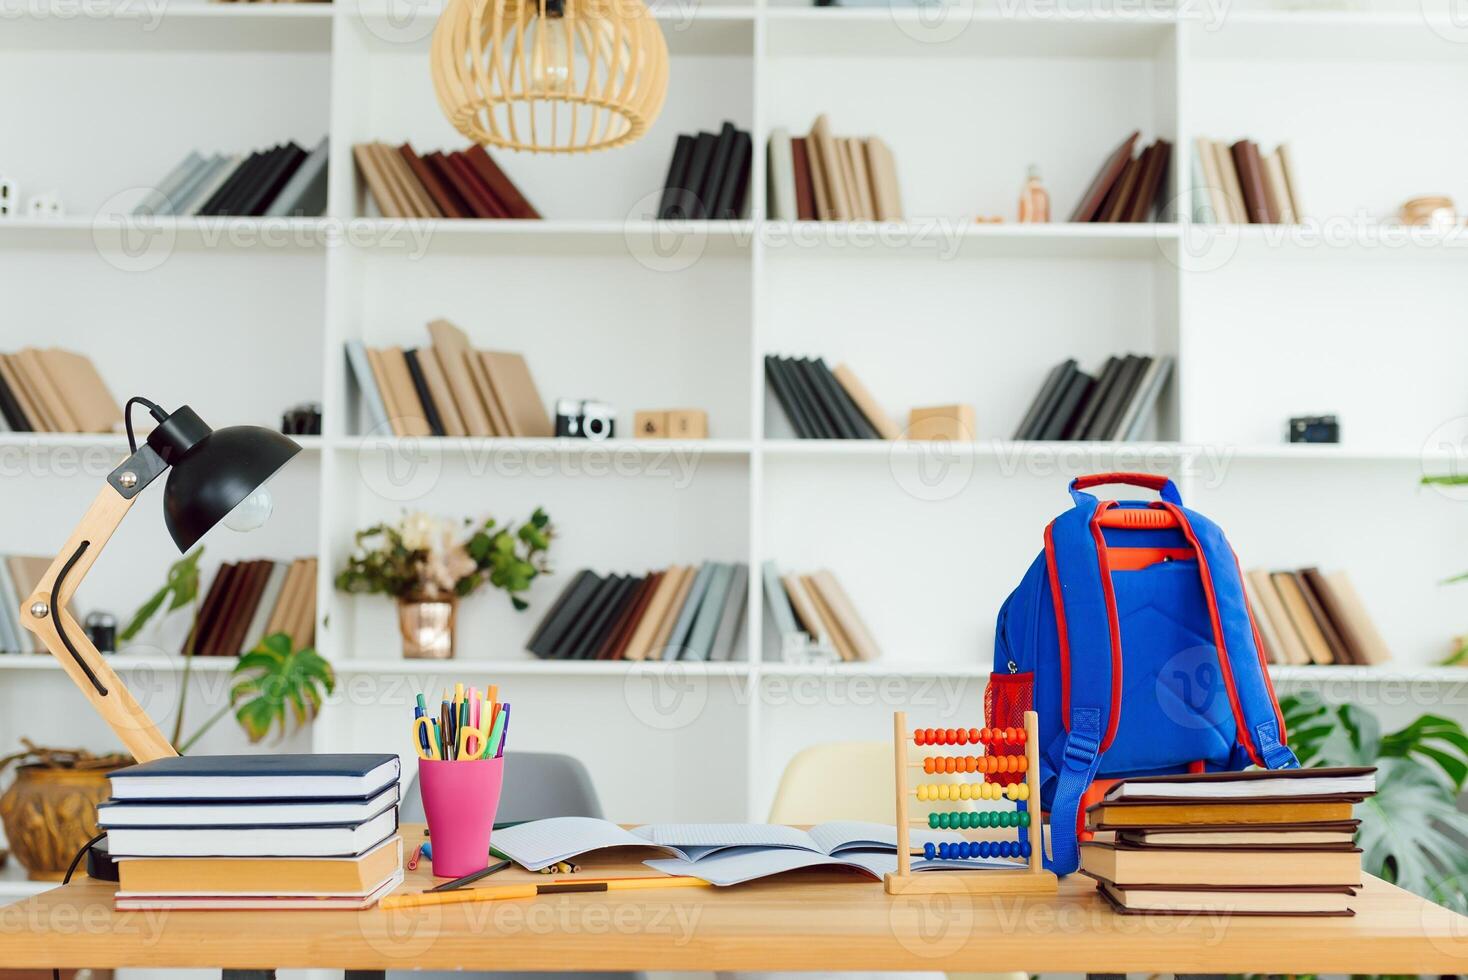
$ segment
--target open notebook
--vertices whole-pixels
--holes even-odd
[[[805,830],[782,825],[754,824],[654,824],[627,830],[611,822],[591,818],[571,817],[537,821],[495,831],[492,846],[532,871],[593,851],[617,847],[654,847],[670,856],[645,863],[668,874],[691,875],[725,886],[803,867],[842,866],[861,870],[877,878],[896,869],[896,828],[891,825],[851,821],[830,822]],[[916,859],[911,865],[915,871],[945,868],[1011,868],[1023,865],[1021,861],[1001,859],[948,861]],[[910,846],[919,850],[924,843],[958,840],[956,833],[913,829]]]

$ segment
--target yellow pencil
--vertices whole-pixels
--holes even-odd
[[[537,897],[543,894],[694,887],[714,887],[710,882],[686,876],[610,879],[540,884],[529,883],[441,892],[392,895],[381,900],[380,907],[386,910],[434,905],[455,904]]]

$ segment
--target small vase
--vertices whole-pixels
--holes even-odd
[[[457,596],[442,599],[402,598],[398,600],[398,611],[404,659],[448,659],[454,656],[454,637],[456,625]]]
[[[24,765],[17,768],[15,781],[0,800],[0,817],[14,855],[32,880],[60,881],[76,853],[98,830],[96,805],[111,796],[107,778],[110,768],[85,769],[57,769],[39,765]]]

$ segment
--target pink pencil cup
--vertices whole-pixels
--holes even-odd
[[[419,760],[419,783],[432,845],[432,868],[435,877],[457,878],[488,867],[491,835],[502,787],[503,757],[474,760]]]

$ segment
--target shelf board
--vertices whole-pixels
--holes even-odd
[[[90,216],[67,216],[54,219],[0,218],[0,247],[51,248],[80,248],[96,251],[102,260],[111,262],[125,271],[144,271],[158,266],[173,249],[202,249],[223,251],[253,249],[286,253],[323,251],[342,224],[329,218],[199,217],[137,217],[129,215],[94,215]]]
[[[65,448],[114,450],[124,456],[128,449],[127,436],[120,433],[49,433],[5,432],[0,434],[0,448],[41,449],[61,449]],[[321,436],[289,436],[307,452],[318,452],[324,444]],[[140,442],[145,438],[146,433],[139,433],[138,438]]]
[[[126,676],[129,671],[148,670],[163,672],[183,672],[186,657],[178,656],[147,654],[130,654],[124,653],[106,655],[106,662],[116,671]],[[0,654],[0,670],[42,670],[61,669],[60,663],[49,653],[30,653],[26,654]],[[235,657],[213,656],[197,656],[191,669],[195,672],[220,673],[231,673],[239,659]]]
[[[946,259],[954,257],[979,258],[1024,257],[1163,259],[1179,234],[1178,225],[1170,223],[1049,223],[1045,224],[983,223],[945,218],[899,222],[763,221],[756,229],[768,254],[774,257],[806,254],[859,255],[889,254]]]
[[[1142,10],[1124,13],[1062,9],[1039,12],[1017,11],[951,3],[925,8],[770,7],[763,14],[769,27],[769,53],[771,57],[927,57],[987,55],[1008,58],[1150,58],[1161,52],[1177,21],[1173,14]]]
[[[753,26],[757,18],[755,8],[724,5],[699,6],[688,8],[673,5],[653,8],[652,15],[661,24],[671,57],[711,55],[751,57],[753,53]],[[375,0],[363,0],[342,11],[342,17],[356,24],[358,37],[374,52],[402,54],[427,51],[432,34],[444,6],[441,0],[406,5]]]
[[[329,437],[325,445],[332,449],[362,454],[387,451],[472,456],[485,453],[526,454],[553,453],[559,455],[622,455],[656,456],[666,454],[734,456],[748,456],[752,449],[748,440],[631,439],[623,438],[602,441],[571,438],[408,437],[383,436]]]
[[[377,217],[346,218],[348,246],[381,253],[404,252],[414,256],[431,253],[458,255],[499,254],[536,254],[558,259],[571,255],[629,255],[648,262],[655,268],[670,262],[680,268],[703,256],[725,256],[747,253],[755,232],[755,222],[744,220],[684,221],[620,220],[394,219]]]
[[[889,660],[862,663],[802,664],[763,662],[753,665],[747,662],[577,661],[527,659],[503,660],[477,659],[419,660],[385,657],[336,659],[332,665],[339,675],[464,675],[621,677],[640,672],[679,674],[690,676],[746,676],[752,673],[770,677],[843,676],[952,678],[957,679],[985,678],[992,672],[984,663],[910,664]],[[1277,681],[1299,684],[1353,682],[1359,683],[1412,682],[1442,684],[1468,681],[1468,667],[1387,664],[1376,666],[1314,665],[1270,665],[1270,675]],[[109,655],[108,663],[123,674],[132,669],[182,672],[184,657],[130,654]],[[0,670],[61,670],[61,665],[49,654],[0,654]],[[236,657],[197,657],[194,662],[193,671],[226,673],[234,669]]]
[[[21,16],[5,18],[5,31],[0,33],[0,48],[19,50],[85,50],[188,51],[199,50],[330,53],[335,5],[328,3],[278,3],[274,4],[208,3],[201,0],[184,0],[163,4],[116,2],[109,6],[85,4],[61,8],[35,4],[20,4]]]
[[[418,660],[397,658],[339,659],[332,664],[338,674],[406,675],[529,676],[568,676],[621,678],[634,673],[663,673],[688,676],[745,676],[751,671],[748,662],[575,661],[526,659],[522,660],[456,659],[440,660]]]

